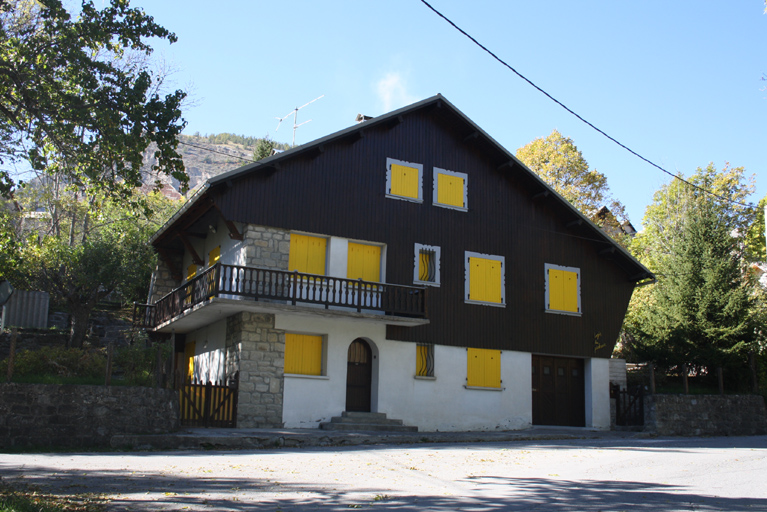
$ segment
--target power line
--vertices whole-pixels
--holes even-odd
[[[419,0],[426,6],[449,24],[496,60],[530,85],[578,119],[611,141],[635,156],[672,177],[681,181],[690,186],[720,199],[724,201],[746,207],[755,207],[754,203],[742,203],[720,195],[713,192],[688,181],[681,177],[670,172],[664,168],[638,153],[609,135],[565,105],[543,89],[537,85],[499,57],[473,37],[436,9],[425,0]]]
[[[228,157],[232,157],[251,163],[257,160],[250,159],[236,155],[231,154],[202,146],[186,142],[179,139],[178,142],[181,144],[197,148],[202,150],[211,152],[223,155]]]

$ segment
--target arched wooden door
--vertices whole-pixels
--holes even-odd
[[[346,395],[346,411],[370,412],[371,408],[372,359],[372,352],[370,346],[365,340],[358,338],[351,343],[348,350],[347,378]]]

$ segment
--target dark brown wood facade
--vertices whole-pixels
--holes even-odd
[[[385,281],[396,284],[413,284],[414,243],[440,247],[441,286],[429,289],[428,317],[431,324],[412,328],[389,326],[386,334],[390,339],[437,344],[511,350],[576,357],[610,357],[624,315],[636,281],[653,276],[623,252],[497,144],[439,96],[413,107],[363,124],[261,163],[212,179],[203,199],[214,205],[208,210],[230,221],[386,244]],[[465,251],[505,257],[505,308],[464,303]],[[582,316],[545,313],[545,263],[580,268]],[[423,203],[417,203],[385,197],[387,157],[423,165]],[[468,174],[468,212],[432,205],[433,171],[435,167]],[[173,240],[164,234],[156,239],[155,246],[170,248]]]

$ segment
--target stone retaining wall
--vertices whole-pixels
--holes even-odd
[[[645,431],[671,436],[717,436],[762,435],[767,434],[767,410],[763,396],[754,395],[668,395],[656,394],[645,398]]]
[[[112,436],[122,434],[158,434],[172,432],[179,428],[179,410],[177,393],[172,390],[136,387],[17,384],[0,384],[0,448],[82,448],[110,446]]]

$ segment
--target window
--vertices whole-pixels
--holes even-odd
[[[210,251],[208,255],[208,265],[211,266],[215,265],[220,259],[221,255],[221,247],[219,246]]]
[[[304,235],[292,233],[290,237],[290,241],[288,270],[311,274],[325,275],[326,265],[327,239],[320,237]]]
[[[416,347],[416,377],[434,377],[434,345],[430,344],[422,344],[418,343]]]
[[[390,158],[387,158],[386,191],[386,196],[392,198],[418,202],[423,202],[422,186],[423,166],[419,164],[401,161]]]
[[[578,268],[561,266],[550,264],[545,264],[545,307],[547,312],[575,315],[581,315],[580,292],[580,272]]]
[[[322,336],[285,333],[285,352],[284,373],[289,374],[318,375],[322,375],[323,347],[323,340]]]
[[[434,167],[433,200],[434,205],[463,211],[467,211],[467,174],[461,173],[446,170]]]
[[[466,302],[500,306],[505,306],[505,257],[488,255],[465,251],[465,286]]]
[[[363,244],[348,242],[347,267],[347,278],[352,279],[362,279],[363,281],[380,282],[381,270],[381,246]]]
[[[435,286],[439,286],[440,282],[440,248],[435,246],[430,246],[419,244],[415,244],[414,275],[414,283]]]
[[[500,365],[501,353],[499,350],[467,348],[467,386],[474,387],[501,388],[501,363]]]

